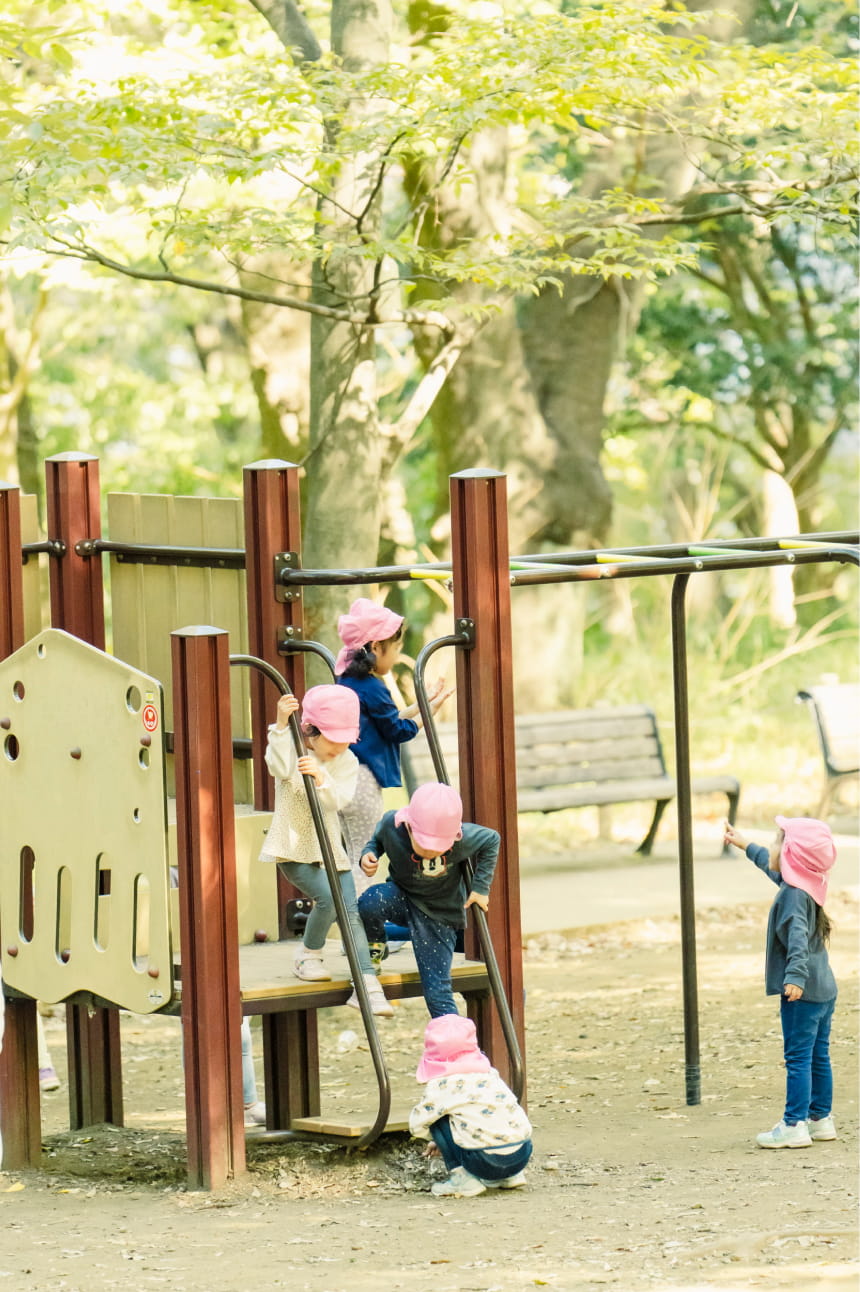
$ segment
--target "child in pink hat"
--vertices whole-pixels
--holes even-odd
[[[833,1081],[829,1051],[830,1029],[838,991],[827,951],[831,925],[823,907],[826,896],[829,872],[837,856],[831,829],[818,819],[776,816],[778,831],[769,849],[749,842],[726,821],[724,841],[742,850],[779,887],[769,914],[766,942],[766,994],[780,996],[786,1079],[786,1100],[783,1118],[772,1130],[757,1135],[757,1143],[764,1148],[797,1148],[837,1138],[832,1112]]]
[[[338,870],[341,887],[374,1015],[390,1016],[394,1013],[377,979],[359,913],[350,860],[342,844],[338,812],[354,795],[359,763],[348,747],[359,732],[359,702],[353,692],[335,685],[320,685],[307,690],[301,708],[301,727],[308,753],[298,756],[289,725],[290,715],[299,710],[299,701],[291,694],[280,697],[275,723],[269,727],[265,760],[275,780],[275,806],[260,860],[276,862],[288,881],[315,903],[305,926],[302,946],[295,960],[296,977],[313,982],[331,980],[322,955],[327,935],[337,915],[322,858],[322,848],[315,829],[303,776],[313,776],[328,836]],[[347,1003],[359,1008],[355,992]]]
[[[431,1191],[436,1196],[475,1196],[490,1188],[513,1189],[525,1185],[524,1169],[532,1154],[532,1128],[521,1105],[478,1046],[475,1026],[471,1019],[453,1013],[432,1018],[425,1028],[424,1052],[416,1073],[417,1081],[427,1084],[423,1097],[410,1112],[410,1131],[415,1137],[432,1141],[427,1156],[441,1155],[449,1172],[448,1179],[432,1184]]]
[[[418,787],[406,807],[383,814],[361,854],[361,868],[368,877],[375,876],[381,856],[388,856],[388,881],[372,885],[359,899],[359,909],[371,945],[385,938],[385,921],[409,928],[425,1001],[432,1017],[458,1013],[451,982],[451,968],[458,931],[465,928],[467,908],[476,904],[486,911],[501,840],[496,830],[462,821],[462,802],[455,788],[432,781]],[[467,895],[464,872],[467,861],[474,865]]]
[[[414,738],[421,725],[417,703],[399,711],[384,680],[397,663],[402,645],[403,617],[385,606],[366,598],[357,598],[338,622],[338,632],[344,644],[336,660],[335,671],[341,685],[353,690],[360,702],[360,732],[352,748],[359,764],[356,792],[351,803],[342,810],[341,817],[351,857],[357,893],[361,894],[370,883],[359,867],[361,850],[383,813],[382,789],[401,786],[400,746]],[[434,713],[453,692],[440,678],[427,697]],[[385,955],[385,940],[375,950],[379,960]]]

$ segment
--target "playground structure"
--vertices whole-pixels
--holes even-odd
[[[45,781],[15,819],[17,846],[0,854],[0,930],[8,1031],[0,1062],[0,1107],[8,1166],[36,1164],[41,1142],[35,1039],[35,998],[66,999],[71,1127],[103,1121],[123,1124],[118,1008],[170,1008],[183,1016],[190,1181],[211,1188],[244,1168],[239,1033],[240,1012],[262,1014],[267,1106],[271,1131],[309,1128],[320,1107],[316,1010],[346,1000],[349,983],[286,984],[271,967],[279,942],[253,943],[257,929],[284,937],[289,890],[279,880],[266,900],[247,882],[271,808],[272,787],[262,758],[272,698],[262,674],[230,686],[230,649],[277,672],[300,696],[304,686],[300,586],[311,583],[372,584],[439,575],[453,579],[455,634],[442,641],[456,650],[460,786],[466,817],[498,829],[503,841],[488,923],[517,1040],[523,1036],[510,589],[520,583],[674,574],[672,613],[688,1102],[698,1102],[699,1085],[684,601],[687,580],[694,571],[827,560],[857,562],[857,534],[598,553],[509,560],[503,474],[471,470],[451,477],[452,559],[450,565],[335,571],[301,570],[297,467],[280,461],[255,463],[244,470],[244,506],[224,500],[109,497],[109,540],[102,539],[97,459],[65,453],[47,461],[48,539],[36,539],[33,501],[0,484],[0,661],[0,715],[7,771],[22,772],[30,740],[56,741],[57,765],[95,781],[93,707],[83,694],[64,718],[63,736],[18,725],[56,661],[67,665],[48,691],[93,667],[93,688],[108,693],[119,733],[111,744],[131,746],[134,790],[145,779],[155,797],[114,840],[88,852],[89,890],[81,889],[27,832],[43,798],[55,812]],[[468,961],[455,981],[479,1030],[481,1043],[503,1075],[512,1078],[512,1051],[472,929],[467,940]],[[165,787],[175,790],[178,925],[166,887],[170,850],[135,827],[159,818]],[[111,944],[124,947],[136,993],[133,1006],[118,998],[118,977],[104,973]],[[49,562],[51,624],[63,633],[43,636],[38,608],[38,553]],[[101,553],[109,556],[114,658],[106,657]],[[114,785],[109,752],[106,785],[89,790],[88,816],[97,818]],[[418,994],[418,981],[388,981],[388,995]],[[174,962],[177,927],[182,951],[178,995]],[[96,976],[79,979],[79,966],[89,958]],[[74,739],[86,720],[89,742]],[[152,857],[144,874],[137,856]]]

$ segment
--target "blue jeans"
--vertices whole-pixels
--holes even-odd
[[[450,1120],[447,1115],[430,1125],[429,1130],[442,1155],[449,1172],[461,1165],[471,1174],[484,1181],[497,1181],[507,1179],[522,1171],[532,1156],[533,1146],[531,1139],[523,1141],[513,1152],[501,1154],[491,1149],[463,1148],[454,1141],[450,1126]]]
[[[830,1030],[836,1000],[815,1002],[804,999],[790,1001],[781,996],[781,1015],[786,1073],[786,1098],[784,1120],[788,1125],[810,1118],[819,1119],[829,1115],[832,1109],[833,1081],[829,1050]]]
[[[314,905],[304,929],[303,944],[308,951],[318,951],[324,947],[327,935],[337,915],[324,866],[290,861],[278,862],[280,872],[307,897],[313,899]],[[351,870],[338,871],[341,888],[358,954],[359,963],[362,974],[374,974],[364,927],[359,915],[353,876]]]
[[[405,892],[393,881],[370,886],[359,900],[359,911],[370,942],[385,942],[385,921],[408,926],[421,981],[424,998],[431,1017],[458,1013],[451,986],[451,969],[457,930],[433,919],[413,904]]]

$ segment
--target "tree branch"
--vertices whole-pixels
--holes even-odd
[[[249,0],[254,8],[261,14],[284,45],[292,54],[298,64],[318,61],[322,53],[321,48],[305,17],[294,0]]]
[[[295,310],[323,317],[335,322],[344,322],[364,327],[372,324],[367,311],[359,312],[324,305],[297,297],[255,291],[235,285],[193,278],[170,271],[153,271],[136,268],[114,260],[84,243],[79,248],[53,234],[50,239],[66,249],[46,248],[48,254],[94,263],[112,271],[137,280],[159,283],[168,283],[197,290]],[[374,323],[434,327],[448,337],[454,332],[454,325],[448,317],[439,311],[424,311],[408,309],[391,311],[371,321]]]

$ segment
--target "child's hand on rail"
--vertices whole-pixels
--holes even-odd
[[[298,771],[303,775],[308,775],[312,776],[318,789],[323,783],[323,773],[316,760],[312,755],[304,755],[297,760]]]
[[[435,713],[447,699],[451,697],[454,693],[456,688],[453,686],[446,688],[445,682],[445,678],[441,677],[437,682],[428,695],[428,700],[430,704],[431,712]]]
[[[277,710],[277,720],[276,725],[278,730],[284,730],[289,724],[289,719],[290,715],[299,710],[299,702],[294,695],[290,694],[281,697],[278,703]]]
[[[471,891],[465,903],[464,909],[468,909],[473,904],[479,906],[482,911],[487,912],[489,905],[489,896],[473,891]]]

